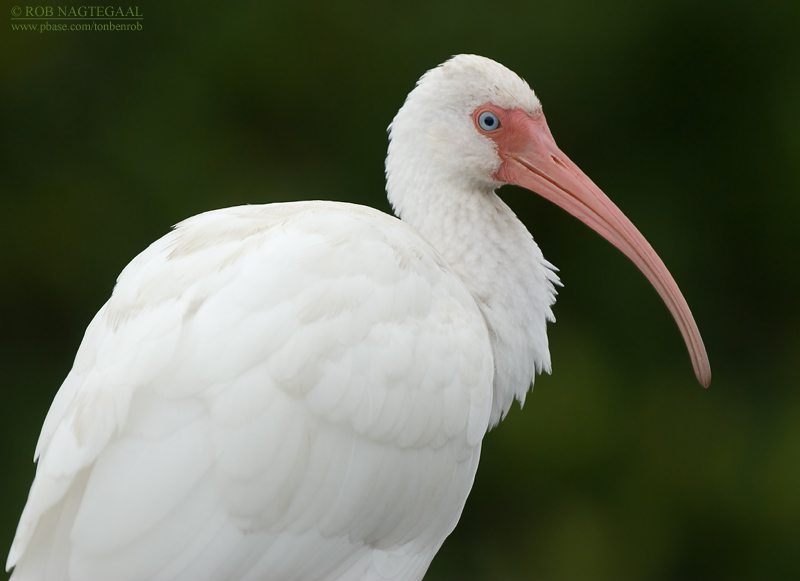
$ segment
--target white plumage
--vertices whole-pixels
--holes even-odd
[[[205,213],[186,220],[135,258],[121,273],[111,298],[90,323],[73,365],[46,418],[36,451],[37,473],[8,560],[14,579],[165,580],[271,579],[275,580],[420,579],[459,517],[475,476],[483,434],[506,414],[514,398],[523,400],[537,372],[550,369],[546,332],[558,279],[525,228],[494,192],[508,171],[507,143],[476,120],[482,106],[489,105],[509,132],[513,120],[501,111],[543,119],[538,99],[520,78],[487,58],[461,55],[425,75],[393,121],[387,167],[388,195],[402,221],[365,207],[327,201],[237,207]],[[692,352],[695,360],[707,366],[704,353]]]

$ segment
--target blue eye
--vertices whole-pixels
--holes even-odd
[[[500,122],[497,116],[493,112],[489,111],[484,111],[479,115],[478,120],[479,127],[485,131],[494,131],[500,127]]]

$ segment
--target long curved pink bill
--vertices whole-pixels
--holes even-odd
[[[602,191],[557,147],[542,113],[534,118],[519,110],[507,112],[513,119],[514,133],[498,144],[503,163],[495,176],[498,180],[519,185],[535,192],[566,210],[611,242],[632,260],[651,282],[676,320],[689,352],[697,379],[706,388],[711,382],[711,370],[702,338],[686,301],[666,266],[647,241],[632,223]]]

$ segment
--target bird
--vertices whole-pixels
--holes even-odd
[[[242,206],[208,211],[185,220],[134,258],[120,273],[110,298],[89,324],[72,365],[45,419],[35,451],[36,473],[6,562],[14,580],[254,580],[305,581],[422,579],[439,548],[458,522],[475,477],[484,435],[504,418],[515,399],[523,403],[537,374],[551,371],[547,331],[560,282],[555,268],[544,256],[528,230],[496,192],[504,183],[521,186],[559,205],[622,250],[649,279],[678,323],[699,383],[708,387],[712,374],[699,329],[678,286],[652,247],[610,199],[557,147],[536,94],[521,77],[488,57],[457,55],[422,75],[390,124],[386,165],[387,195],[396,216],[363,206],[331,201],[308,201]]]

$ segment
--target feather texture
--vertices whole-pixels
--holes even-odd
[[[344,204],[309,202],[232,208],[195,216],[149,247],[122,272],[112,296],[89,326],[74,365],[46,420],[37,450],[38,472],[8,563],[16,566],[14,579],[57,578],[48,572],[68,570],[74,579],[216,579],[220,578],[333,579],[352,569],[354,578],[399,579],[426,567],[442,540],[455,525],[472,482],[491,407],[492,357],[488,330],[474,300],[440,255],[404,223],[373,210]],[[43,534],[61,528],[70,534]]]

